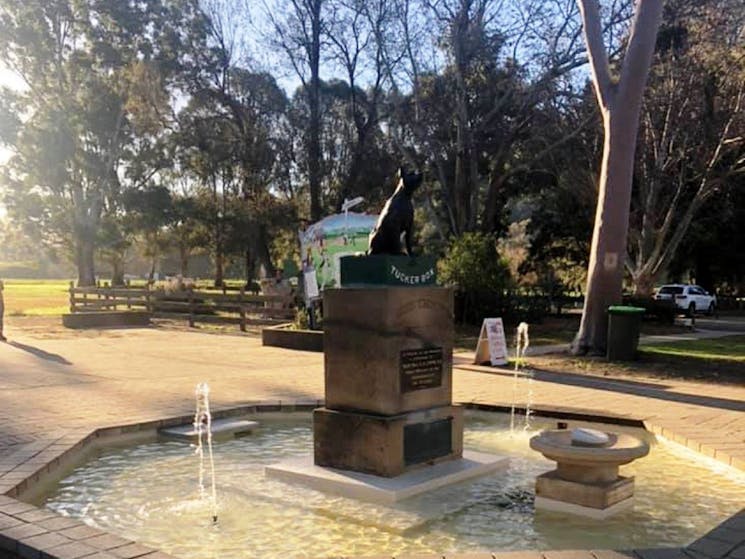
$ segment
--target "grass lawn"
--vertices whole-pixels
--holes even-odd
[[[41,316],[60,315],[69,311],[69,297],[68,292],[69,280],[37,280],[8,279],[4,281],[5,289],[3,293],[5,305],[5,316]]]
[[[56,316],[69,312],[69,297],[68,290],[70,280],[15,279],[4,280],[5,288],[3,293],[5,304],[5,315],[9,317],[38,316]],[[207,289],[213,285],[209,280],[200,280],[196,287],[200,289]],[[147,284],[146,280],[132,281],[132,287],[142,288]],[[238,287],[244,283],[240,280],[227,280],[226,285]]]
[[[745,336],[728,336],[720,338],[663,343],[640,346],[638,360],[626,362],[609,362],[603,357],[560,355],[534,356],[528,358],[528,365],[536,369],[611,377],[643,377],[659,379],[682,379],[723,383],[745,386]]]
[[[652,356],[661,356],[677,358],[688,358],[700,360],[732,361],[745,364],[745,336],[731,336],[726,338],[706,339],[645,345],[640,348],[640,352]]]

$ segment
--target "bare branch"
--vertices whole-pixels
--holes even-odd
[[[641,98],[641,94],[644,87],[654,51],[654,47],[662,11],[662,0],[637,0],[627,49],[624,58],[619,81],[619,97],[625,99],[629,98],[634,99]]]
[[[599,104],[604,109],[609,108],[612,92],[612,85],[607,54],[603,41],[601,22],[597,0],[577,0],[583,22],[584,32],[594,85]]]

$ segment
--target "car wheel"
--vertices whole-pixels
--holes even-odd
[[[715,312],[715,305],[712,301],[712,303],[710,303],[707,314],[710,316],[714,316]]]
[[[689,304],[688,311],[688,316],[690,317],[694,317],[696,310],[696,306],[694,302],[692,302]]]

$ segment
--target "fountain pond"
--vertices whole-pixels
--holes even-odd
[[[604,521],[533,509],[535,476],[552,469],[553,464],[529,448],[529,440],[539,429],[555,427],[555,423],[535,417],[530,431],[509,429],[510,415],[474,411],[466,413],[465,448],[510,455],[508,469],[469,483],[444,488],[388,506],[364,503],[265,477],[264,466],[308,453],[313,444],[310,414],[259,414],[260,426],[251,436],[215,443],[214,454],[218,523],[213,523],[212,499],[200,497],[198,465],[188,442],[150,440],[125,448],[107,448],[59,482],[43,500],[44,505],[60,514],[82,519],[88,524],[161,549],[182,558],[303,557],[386,555],[529,549],[620,549],[686,545],[738,510],[745,501],[745,474],[710,463],[676,444],[654,440],[646,431],[615,426],[599,427],[617,432],[626,430],[648,441],[653,448],[649,456],[621,469],[624,475],[636,475],[635,507]],[[570,427],[589,425],[571,421]]]

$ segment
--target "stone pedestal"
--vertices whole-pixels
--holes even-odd
[[[531,438],[530,447],[540,452],[547,458],[557,462],[557,468],[537,477],[535,486],[536,496],[535,509],[544,509],[604,519],[630,507],[633,503],[634,478],[619,476],[619,466],[646,455],[650,448],[645,442],[627,434],[596,432],[584,429],[571,430],[547,430]],[[596,434],[603,436],[596,441],[592,441]]]
[[[374,415],[320,408],[315,410],[313,416],[314,444],[314,461],[316,465],[373,474],[385,477],[394,477],[418,466],[429,465],[463,456],[463,421],[462,408],[458,406],[441,406],[420,411],[388,416]]]
[[[393,478],[415,467],[462,457],[463,411],[452,404],[453,292],[449,289],[435,286],[435,261],[428,257],[413,258],[395,255],[344,257],[340,262],[342,288],[324,291],[325,408],[314,411],[314,463],[320,465]]]
[[[439,406],[450,406],[452,398],[453,293],[449,288],[433,287],[379,287],[331,289],[324,292],[324,343],[326,408],[384,415],[392,415]]]
[[[324,290],[325,407],[313,412],[314,456],[281,462],[265,468],[266,475],[305,484],[320,490],[379,503],[391,503],[438,488],[488,474],[507,466],[507,457],[463,450],[463,412],[461,407],[452,405],[453,290],[434,286],[434,261],[426,258],[412,259],[405,256],[382,255],[367,257],[346,257],[341,259],[342,288]]]
[[[543,474],[537,477],[535,487],[537,508],[561,511],[599,518],[606,518],[633,504],[632,498],[634,490],[634,478],[619,476],[607,481],[584,482],[572,481],[562,478],[558,471],[554,470]]]
[[[314,411],[314,464],[390,477],[398,476],[413,467],[462,457],[462,409],[452,405],[452,381],[453,299],[452,290],[433,286],[407,287],[372,286],[366,287],[354,286],[324,291],[324,339],[326,407]]]

